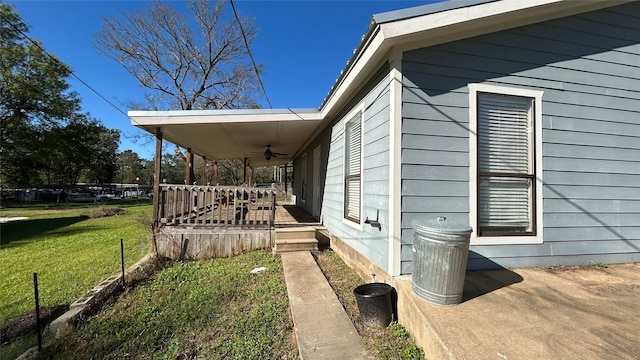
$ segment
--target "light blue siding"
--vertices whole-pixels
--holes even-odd
[[[324,182],[321,212],[322,221],[329,231],[384,270],[388,271],[389,205],[389,152],[390,104],[388,66],[385,66],[361,92],[340,113],[320,136],[305,150],[309,177],[313,166],[319,166],[324,176]],[[362,205],[362,231],[344,222],[344,125],[343,120],[354,108],[362,108],[364,121],[362,130],[363,150],[363,167],[361,175],[363,192]],[[326,149],[326,157],[321,164],[311,164],[313,150],[323,141],[323,153]],[[382,227],[381,231],[363,222],[366,218],[375,219],[377,215]],[[293,160],[298,169],[301,156]]]
[[[542,168],[543,194],[544,223],[543,244],[471,246],[469,269],[505,267],[540,266],[640,261],[640,3],[632,3],[607,9],[407,52],[403,56],[402,213],[402,273],[411,273],[412,222],[444,215],[456,222],[468,223],[469,205],[469,176],[468,83],[480,83],[545,91],[542,102],[543,128]]]

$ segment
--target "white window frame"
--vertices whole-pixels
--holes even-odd
[[[517,244],[538,244],[543,242],[543,194],[542,171],[542,101],[543,91],[482,84],[469,84],[469,124],[470,134],[469,138],[470,170],[469,192],[470,204],[469,222],[473,228],[478,225],[478,214],[477,210],[478,202],[478,173],[477,168],[478,164],[477,141],[478,128],[477,109],[477,103],[478,93],[490,93],[525,97],[533,99],[534,145],[535,173],[535,186],[536,192],[533,196],[535,197],[535,224],[534,235],[502,236],[478,236],[478,232],[475,228],[471,236],[471,245],[494,245]]]
[[[343,118],[343,137],[344,141],[343,158],[343,174],[342,178],[343,200],[343,214],[342,218],[344,223],[359,230],[363,231],[363,221],[362,217],[363,211],[363,190],[364,148],[364,105],[362,102],[360,105],[355,107],[348,115]],[[359,222],[355,222],[346,217],[346,176],[347,168],[346,170],[347,162],[347,125],[350,121],[354,121],[354,119],[359,113],[360,129],[360,185],[359,214]]]

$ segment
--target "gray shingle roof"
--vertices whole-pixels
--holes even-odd
[[[480,4],[493,2],[498,0],[448,0],[425,5],[391,11],[382,13],[374,14],[373,19],[376,23],[380,24],[419,16],[448,11],[455,9],[473,6]]]

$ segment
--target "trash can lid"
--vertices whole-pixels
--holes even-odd
[[[415,229],[424,231],[441,233],[457,235],[464,235],[468,234],[472,232],[472,228],[470,226],[463,224],[448,221],[445,216],[441,216],[436,219],[417,221],[413,224]]]

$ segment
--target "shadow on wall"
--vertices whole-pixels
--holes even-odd
[[[465,302],[492,292],[497,290],[524,281],[523,277],[516,273],[501,266],[489,259],[473,251],[469,251],[469,258],[480,260],[487,265],[485,268],[495,269],[493,270],[469,271],[466,272],[464,287],[461,302]]]
[[[436,96],[466,87],[469,82],[483,82],[502,76],[521,73],[546,66],[562,63],[568,60],[585,58],[608,51],[622,49],[635,45],[640,38],[639,26],[636,18],[619,14],[636,14],[638,3],[632,2],[603,10],[598,10],[575,16],[561,18],[469,38],[405,52],[404,56],[403,73],[415,86],[422,89],[430,96]],[[623,36],[617,35],[618,29],[611,26],[605,26],[598,28],[600,32],[586,31],[585,22],[594,20],[616,25],[629,30]],[[576,32],[580,34],[579,40],[576,44]],[[425,64],[430,71],[425,72]]]

